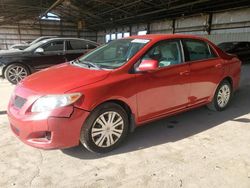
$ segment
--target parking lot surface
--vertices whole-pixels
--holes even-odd
[[[26,145],[19,141],[10,130],[6,113],[6,107],[14,86],[4,80],[0,80],[0,187],[90,187],[94,188],[101,187],[195,187],[233,187],[250,188],[250,65],[243,65],[240,90],[235,95],[230,106],[226,111],[220,112],[209,111],[206,107],[203,107],[168,118],[157,121],[136,129],[119,148],[107,154],[103,155],[90,153],[81,146],[69,149],[44,151]]]

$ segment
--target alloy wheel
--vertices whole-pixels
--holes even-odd
[[[24,67],[16,65],[16,66],[11,67],[8,71],[7,74],[8,77],[12,83],[17,83],[21,81],[23,79],[28,76],[28,72],[27,71]]]

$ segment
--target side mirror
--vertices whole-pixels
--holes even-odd
[[[43,54],[44,53],[44,49],[40,47],[41,48],[38,48],[33,52],[39,54]]]
[[[157,69],[159,65],[159,62],[157,60],[151,59],[147,59],[149,60],[142,60],[142,61],[139,66],[136,70],[136,71],[141,72],[152,71]]]

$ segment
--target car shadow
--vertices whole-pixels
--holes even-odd
[[[243,126],[244,125],[250,125],[250,119],[241,117],[242,116],[250,113],[250,76],[248,76],[250,71],[250,65],[244,65],[244,69],[242,72],[242,76],[240,90],[236,92],[232,101],[229,107],[225,111],[219,112],[210,111],[205,107],[198,108],[190,111],[157,121],[148,124],[137,128],[132,134],[130,134],[124,143],[116,149],[106,154],[98,154],[92,153],[88,151],[81,145],[76,147],[62,150],[63,153],[80,159],[91,160],[102,158],[113,155],[116,155],[143,149],[171,142],[175,142],[189,137],[207,130],[219,125],[224,122],[229,121],[241,122]]]

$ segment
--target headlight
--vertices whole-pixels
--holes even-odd
[[[61,107],[69,105],[77,101],[81,96],[81,94],[79,93],[72,93],[72,94],[54,95],[47,95],[40,98],[34,103],[31,109],[31,112],[41,112],[50,111],[59,107]]]

